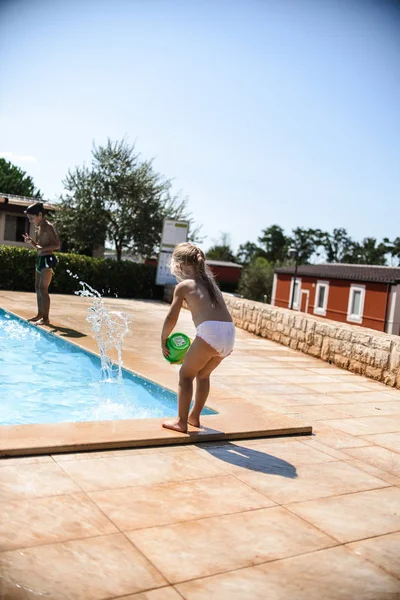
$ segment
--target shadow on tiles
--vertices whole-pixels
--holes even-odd
[[[216,447],[203,447],[204,450],[208,452],[213,456],[223,461],[242,468],[267,474],[273,474],[292,479],[297,478],[297,472],[295,467],[290,463],[278,457],[256,450],[252,448],[248,448],[231,443]]]

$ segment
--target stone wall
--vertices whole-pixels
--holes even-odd
[[[239,298],[228,294],[223,294],[236,326],[247,331],[302,352],[358,374],[363,375],[400,389],[400,337],[353,325],[333,321],[311,315]]]

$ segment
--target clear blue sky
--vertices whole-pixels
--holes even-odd
[[[248,240],[256,240],[262,229],[276,222],[288,231],[295,226],[331,228],[343,226],[357,239],[366,236],[400,236],[400,4],[383,0],[134,0],[98,1],[84,0],[0,0],[0,152],[30,173],[46,198],[52,200],[62,192],[62,180],[69,167],[89,161],[92,144],[126,136],[146,158],[155,157],[155,168],[175,180],[174,186],[189,196],[191,210],[206,236],[205,249],[223,232],[229,232],[234,247]]]

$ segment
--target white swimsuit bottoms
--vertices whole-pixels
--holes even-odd
[[[205,321],[198,326],[197,331],[197,336],[204,340],[208,344],[215,349],[220,356],[224,358],[232,352],[235,340],[235,327],[232,322],[210,321]]]

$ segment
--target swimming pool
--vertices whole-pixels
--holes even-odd
[[[176,394],[123,369],[123,385],[114,380],[101,381],[101,363],[98,357],[68,342],[0,309],[0,425],[32,424],[171,417],[176,415],[177,407]],[[212,409],[204,409],[203,414],[216,414]]]

